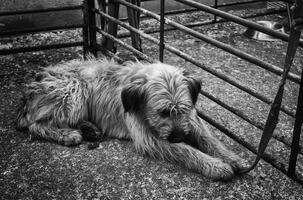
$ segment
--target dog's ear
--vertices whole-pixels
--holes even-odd
[[[125,112],[135,112],[140,110],[141,106],[143,106],[144,103],[146,98],[146,93],[143,87],[144,83],[145,82],[139,81],[135,81],[131,83],[123,88],[121,94],[122,102],[124,109]]]
[[[194,105],[196,104],[200,90],[201,90],[201,80],[199,78],[191,77],[193,76],[188,76],[187,79],[189,91]]]

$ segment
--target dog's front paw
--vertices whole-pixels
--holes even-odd
[[[64,133],[62,140],[64,141],[62,141],[65,146],[71,146],[80,144],[82,142],[83,138],[81,135],[80,131],[76,130],[72,130],[74,131],[68,131],[65,135]]]
[[[211,175],[211,178],[215,180],[227,181],[231,180],[234,176],[234,172],[232,166],[228,164],[223,162],[224,161],[221,161],[217,163],[216,164],[213,168]]]
[[[232,158],[231,158],[226,161],[232,168],[235,174],[237,174],[243,170],[248,167],[248,166],[247,162],[243,159],[237,156]]]
[[[101,131],[94,125],[91,123],[86,121],[81,123],[80,123],[78,127],[81,131],[82,133],[83,139],[90,142],[94,142],[100,140],[103,135]]]

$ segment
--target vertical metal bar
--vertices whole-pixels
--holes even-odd
[[[161,0],[160,5],[160,42],[159,47],[160,49],[159,54],[159,58],[160,62],[163,62],[164,60],[164,33],[165,17],[164,19],[165,15],[165,0]]]
[[[114,0],[109,0],[108,3],[108,14],[113,17],[117,19],[119,18],[119,3],[118,3]],[[108,33],[115,37],[117,37],[117,35],[118,25],[115,23],[111,21],[108,22],[108,28],[107,26]],[[115,53],[116,51],[116,46],[113,40],[108,39],[106,43],[106,49]]]
[[[98,4],[98,8],[105,13],[106,13],[106,0],[97,0]],[[106,31],[105,28],[106,21],[107,20],[103,19],[104,18],[100,16],[100,23],[101,29]]]
[[[88,0],[87,2],[88,20],[89,24],[88,22],[89,42],[89,51],[96,57],[97,57],[96,40],[96,16],[93,10],[95,7],[95,1],[93,0]]]
[[[289,27],[290,27],[292,23],[292,19],[290,6],[291,6],[289,2],[285,2],[287,10],[287,15],[288,23]]]
[[[214,4],[214,8],[217,9],[218,7],[218,0],[215,0]],[[217,16],[215,13],[214,16],[213,22],[217,22]]]
[[[127,11],[129,24],[137,29],[139,29],[139,25],[140,13],[139,11],[135,10],[132,8],[127,7]],[[130,35],[131,35],[132,45],[133,47],[142,52],[141,44],[141,40],[140,35],[137,34],[133,32],[131,32]],[[129,0],[127,1],[138,6],[140,6],[140,1],[142,0]]]
[[[289,161],[288,174],[290,177],[294,177],[295,176],[295,172],[297,159],[298,154],[300,150],[299,147],[301,130],[303,121],[303,78],[301,78],[298,101],[297,106],[296,116],[294,128],[293,133],[292,143],[291,148],[291,152]],[[302,73],[301,77],[303,77],[303,70]]]
[[[296,172],[295,174],[296,168],[297,158],[299,151],[299,146],[301,130],[302,125],[303,121],[303,70],[301,76],[299,93],[297,106],[295,119],[295,123],[293,133],[293,137],[292,141],[290,159],[289,158],[288,175],[291,177],[296,177]],[[289,45],[290,47],[287,48],[296,48],[298,45],[301,34],[301,30],[303,29],[303,2],[300,0],[296,0],[293,6],[293,17],[290,24],[291,28],[290,33]],[[288,53],[288,51],[286,56],[287,58]]]
[[[98,8],[101,12],[108,13],[107,10],[107,5],[108,1],[106,0],[97,0],[98,4]],[[100,22],[100,26],[101,30],[103,30],[107,32],[108,31],[107,28],[107,19],[100,15],[99,14]],[[98,48],[98,50],[100,50],[104,53],[108,52],[108,50],[106,50],[106,45],[107,39],[106,37],[102,37],[101,40],[100,42],[99,40],[99,44],[103,47],[102,48]]]
[[[83,0],[82,10],[83,14],[83,25],[82,29],[83,45],[83,57],[85,60],[88,52],[89,45],[88,32],[88,22],[89,24],[88,15],[88,7],[87,5],[89,0]]]

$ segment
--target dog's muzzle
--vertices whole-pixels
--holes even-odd
[[[173,143],[177,143],[185,141],[186,137],[186,135],[185,131],[184,131],[181,129],[173,129],[171,133],[167,139],[169,142]]]

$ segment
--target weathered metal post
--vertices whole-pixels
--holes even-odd
[[[213,8],[214,7],[216,10],[218,6],[218,0],[215,0]],[[217,22],[217,15],[214,14],[214,16],[213,21],[216,22]]]
[[[88,23],[89,41],[89,52],[95,56],[96,58],[97,56],[96,39],[96,17],[95,12],[93,12],[94,7],[95,9],[95,0],[89,0],[87,1],[87,5]]]
[[[108,3],[108,14],[113,17],[117,19],[119,18],[119,3],[118,3],[114,0],[109,0]],[[109,21],[107,24],[107,29],[108,33],[114,37],[118,37],[117,36],[118,25],[112,21]],[[116,51],[116,45],[113,40],[107,39],[106,42],[106,49],[115,53]]]
[[[303,122],[303,72],[302,70],[300,85],[298,100],[296,111],[294,128],[291,149],[290,160],[289,158],[288,175],[291,177],[295,178],[296,176],[296,169],[297,157],[300,150],[299,144],[300,142],[300,138],[301,130]],[[295,40],[294,42],[298,43],[300,38],[301,32],[303,28],[303,2],[300,0],[296,0],[291,9],[293,15],[290,26],[291,27],[290,38],[290,43],[292,42],[291,40]]]
[[[98,5],[98,9],[102,11],[103,12],[107,13],[106,10],[106,1],[104,0],[97,0]],[[100,15],[100,25],[101,29],[107,31],[105,30],[106,26],[106,20],[102,17]]]
[[[131,8],[127,7],[127,11],[129,24],[137,29],[139,29],[140,19],[140,12]],[[140,35],[137,34],[133,32],[130,33],[132,41],[132,46],[136,49],[142,52],[142,48]],[[129,2],[140,7],[141,3],[141,0],[128,0],[128,2]]]
[[[164,58],[164,33],[165,17],[165,0],[161,0],[160,5],[160,36],[159,53],[159,58],[160,62],[163,62]]]
[[[83,45],[83,57],[85,60],[88,53],[89,48],[89,44],[88,27],[88,22],[89,24],[88,15],[88,0],[83,0],[82,8],[83,16],[83,25],[82,29]]]

